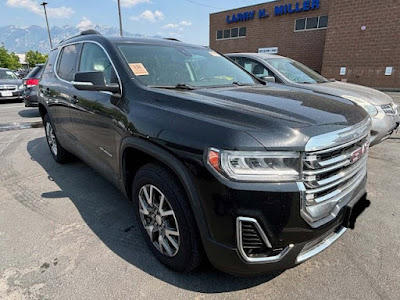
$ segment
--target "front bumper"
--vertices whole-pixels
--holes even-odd
[[[216,268],[229,274],[243,276],[269,273],[291,268],[314,256],[326,248],[342,235],[348,225],[348,211],[365,195],[366,175],[357,188],[352,192],[351,199],[340,211],[335,219],[317,228],[312,228],[300,215],[300,207],[301,191],[294,189],[288,185],[280,185],[280,192],[272,191],[238,190],[210,182],[205,183],[198,182],[198,191],[202,194],[200,198],[202,202],[204,214],[208,228],[209,236],[203,239],[203,244],[209,260]],[[271,246],[269,257],[248,259],[241,249],[241,240],[238,223],[241,218],[248,218],[256,220]],[[309,251],[303,251],[304,247],[309,247]],[[201,187],[204,183],[207,188]]]
[[[23,94],[22,90],[18,90],[16,91],[12,91],[12,96],[2,96],[0,92],[0,101],[4,101],[15,100],[21,99],[23,98]]]
[[[382,142],[391,136],[398,127],[400,123],[400,115],[388,115],[380,112],[376,117],[372,118],[371,138],[370,142],[372,146],[376,145]]]

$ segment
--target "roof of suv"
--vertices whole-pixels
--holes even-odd
[[[286,58],[284,57],[276,54],[260,53],[228,53],[225,55],[230,56],[237,56],[237,55],[249,57],[256,57],[264,59],[275,58]]]
[[[192,47],[195,45],[184,43],[174,39],[158,38],[146,38],[128,37],[108,36],[104,36],[92,30],[87,32],[83,32],[79,35],[68,38],[64,40],[59,44],[60,46],[71,43],[86,40],[95,40],[93,41],[107,40],[113,43],[134,43],[143,44],[162,45],[169,46],[167,45],[176,46],[178,42],[179,45]],[[197,46],[200,47],[205,47],[203,46]]]

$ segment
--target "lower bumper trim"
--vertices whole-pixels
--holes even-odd
[[[318,243],[310,248],[310,244],[312,245],[313,242],[311,242],[305,245],[305,246],[298,256],[296,260],[296,263],[300,263],[305,261],[321,252],[327,248],[343,235],[346,232],[347,228],[342,226],[340,228]]]

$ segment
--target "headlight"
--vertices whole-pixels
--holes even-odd
[[[357,97],[352,96],[348,95],[342,95],[341,97],[351,101],[362,107],[362,108],[368,112],[371,117],[373,117],[377,115],[378,113],[378,111],[376,107],[370,103],[364,100]]]
[[[20,85],[18,88],[19,90],[23,90],[24,89],[24,85]]]
[[[301,165],[300,154],[297,152],[291,152],[281,151],[277,152],[269,151],[221,151],[213,148],[209,149],[207,158],[208,164],[218,172],[224,176],[238,181],[261,182],[279,182],[296,181],[300,180],[300,171]]]

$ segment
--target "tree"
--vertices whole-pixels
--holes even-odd
[[[1,47],[0,48],[0,67],[12,69],[17,69],[21,67],[21,65],[19,61],[19,57],[14,53],[15,52],[9,53],[4,46],[3,46]]]
[[[36,64],[45,63],[47,58],[47,55],[44,55],[37,51],[29,50],[31,51],[26,52],[26,55],[25,60],[29,65],[30,67],[34,67]]]

